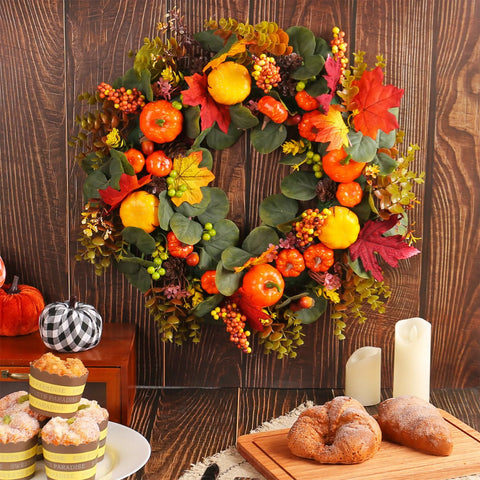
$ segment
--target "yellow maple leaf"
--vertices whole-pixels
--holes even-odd
[[[178,174],[172,187],[177,191],[184,190],[182,197],[175,196],[171,198],[172,202],[178,207],[184,202],[188,202],[192,205],[200,203],[203,198],[203,194],[200,187],[207,186],[215,177],[213,173],[206,167],[198,167],[202,159],[202,151],[196,151],[185,157],[178,157],[173,160],[173,168]]]
[[[318,131],[315,137],[315,141],[325,143],[329,142],[327,149],[328,151],[341,149],[344,146],[348,145],[348,137],[347,135],[349,130],[343,119],[342,115],[337,106],[333,104],[326,115],[322,114],[316,115],[311,121]]]
[[[203,69],[204,73],[210,68],[215,68],[226,60],[227,57],[233,57],[241,53],[245,52],[246,46],[249,42],[242,39],[234,43],[228,51],[212,59]]]

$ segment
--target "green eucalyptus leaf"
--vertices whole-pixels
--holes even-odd
[[[328,43],[325,39],[320,37],[316,37],[315,41],[316,41],[314,54],[316,55],[320,55],[324,58],[325,58],[332,53],[330,47]]]
[[[122,152],[115,149],[110,149],[110,154],[113,159],[115,159],[117,163],[120,162],[123,172],[129,175],[135,175],[135,172],[132,165],[128,162],[126,155]]]
[[[328,87],[326,79],[322,76],[321,77],[312,82],[308,83],[305,89],[310,96],[316,97],[329,92],[329,87]]]
[[[201,132],[200,121],[200,109],[197,105],[192,107],[184,108],[182,111],[183,113],[185,129],[185,132],[188,137],[192,139],[196,139]]]
[[[308,28],[301,26],[293,26],[285,30],[289,36],[289,44],[293,47],[293,51],[298,54],[304,58],[311,56],[315,53],[316,43],[316,39],[314,35]]]
[[[381,148],[390,149],[395,145],[396,141],[397,131],[393,130],[389,133],[388,134],[384,132],[381,130],[379,130],[377,136],[377,141],[379,150]]]
[[[198,215],[198,220],[203,224],[208,222],[213,223],[217,222],[225,218],[228,213],[229,209],[229,203],[228,198],[225,192],[221,189],[217,187],[210,187],[209,190],[210,196],[210,200],[207,207],[202,214]]]
[[[193,143],[190,151],[194,151],[199,149],[200,146],[203,141],[209,134],[213,128],[213,126],[211,126],[201,131],[201,132],[195,139],[194,143]]]
[[[258,117],[252,114],[251,110],[239,103],[230,107],[229,109],[231,120],[233,124],[236,128],[245,130],[257,126],[259,122]]]
[[[222,253],[225,249],[238,243],[239,237],[239,229],[231,220],[223,219],[214,224],[214,228],[217,234],[209,240],[207,241],[202,240],[201,245],[210,256],[219,262]]]
[[[242,249],[252,254],[253,256],[257,256],[267,250],[270,244],[278,245],[279,239],[277,232],[271,227],[267,226],[260,226],[253,229],[247,236],[244,240],[241,246]]]
[[[367,279],[372,277],[371,276],[365,269],[361,261],[360,257],[359,257],[354,261],[351,260],[350,256],[348,256],[348,264],[352,269],[356,275],[362,278],[363,278]]]
[[[166,189],[159,194],[159,199],[158,216],[160,228],[168,232],[169,228],[170,220],[174,212],[168,196]]]
[[[147,292],[151,287],[151,277],[148,273],[145,267],[136,264],[119,261],[117,265],[118,270],[125,275],[128,280],[132,285],[143,293]]]
[[[189,154],[198,151],[202,153],[202,159],[198,166],[199,168],[204,167],[205,167],[210,170],[212,170],[213,164],[213,158],[211,153],[209,149],[203,148],[198,148],[194,149],[190,149],[187,153]]]
[[[318,75],[324,67],[325,61],[323,57],[318,55],[312,55],[304,58],[303,66],[298,67],[291,75],[292,78],[298,80],[307,80]]]
[[[86,177],[83,187],[83,193],[85,201],[92,199],[101,198],[98,190],[102,190],[108,187],[109,182],[106,176],[101,170],[95,170]]]
[[[231,122],[227,133],[224,133],[218,126],[216,122],[206,137],[207,144],[211,149],[216,150],[222,150],[230,147],[234,145],[240,137],[244,131],[237,129]]]
[[[224,268],[228,269],[233,271],[236,267],[241,267],[250,259],[252,255],[244,250],[235,246],[231,246],[226,249],[222,252],[221,258]]]
[[[122,230],[121,234],[124,241],[131,245],[135,245],[142,253],[147,254],[152,254],[155,250],[155,239],[149,234],[142,229],[137,227],[127,227]]]
[[[372,161],[376,154],[377,150],[377,142],[368,136],[364,136],[360,131],[356,132],[350,131],[348,134],[348,138],[351,146],[344,147],[345,152],[351,156],[353,160],[357,162],[361,162],[366,163]]]
[[[214,30],[208,30],[204,31],[198,32],[194,34],[194,37],[206,51],[217,52],[221,50],[224,46],[224,42],[222,38],[218,35],[214,35]]]
[[[312,173],[304,171],[296,171],[284,177],[281,182],[281,192],[287,197],[302,201],[311,200],[316,196],[316,188],[318,180]]]
[[[219,293],[208,297],[200,303],[190,312],[200,318],[204,316],[209,314],[213,310],[221,303],[225,296]]]
[[[202,225],[195,221],[181,214],[182,213],[175,212],[172,216],[170,220],[170,227],[179,241],[190,245],[194,245],[200,241],[203,231]]]
[[[198,248],[199,257],[199,263],[197,266],[199,269],[203,271],[208,270],[215,270],[218,262],[218,260],[214,259],[203,247],[199,247],[201,248]]]
[[[203,195],[202,200],[198,203],[192,206],[189,202],[184,202],[178,207],[176,207],[176,211],[186,217],[197,217],[203,213],[204,213],[208,206],[210,202],[211,196],[211,189],[208,187],[200,187]]]
[[[261,219],[264,224],[277,227],[276,226],[292,220],[296,215],[298,211],[298,203],[295,199],[289,198],[282,194],[274,194],[264,199],[261,203],[259,209],[259,214]]]
[[[382,176],[390,175],[398,166],[398,162],[389,155],[382,152],[378,152],[373,160],[373,164],[378,165],[380,169],[379,174]]]
[[[287,135],[287,128],[282,124],[278,124],[270,120],[264,128],[258,126],[251,130],[250,138],[252,146],[259,152],[265,154],[271,153],[282,145],[286,139]]]
[[[222,262],[219,262],[217,266],[215,279],[217,287],[220,293],[226,296],[232,296],[240,286],[243,274],[240,272],[238,273],[230,271],[223,267]]]
[[[303,153],[295,155],[291,154],[288,154],[282,158],[279,162],[280,164],[292,166],[301,164],[305,161],[306,155],[306,153]]]

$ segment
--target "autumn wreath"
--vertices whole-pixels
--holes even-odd
[[[384,84],[383,59],[377,56],[377,65],[369,70],[360,51],[349,68],[344,33],[335,27],[329,43],[301,25],[282,30],[276,23],[264,21],[256,25],[224,19],[207,22],[205,31],[191,35],[178,11],[172,11],[158,27],[160,36],[146,41],[134,55],[133,67],[110,84],[101,82],[96,92],[79,96],[97,109],[77,118],[80,132],[71,141],[77,148],[77,159],[87,175],[83,187],[85,207],[82,213],[82,232],[77,259],[91,262],[99,275],[113,264],[144,294],[146,307],[156,322],[163,339],[180,344],[187,339],[198,343],[203,322],[225,324],[230,340],[246,353],[251,352],[251,335],[255,333],[266,353],[275,352],[279,358],[296,356],[296,348],[303,343],[302,325],[316,321],[331,304],[332,332],[341,339],[348,319],[366,320],[363,304],[383,314],[389,291],[383,280],[379,257],[390,266],[419,252],[411,244],[416,240],[408,225],[407,211],[418,204],[413,186],[423,182],[423,176],[408,169],[418,147],[410,145],[402,155],[399,151],[398,109],[404,90]],[[279,183],[280,192],[265,198],[258,207],[261,224],[240,240],[238,226],[228,218],[229,204],[226,193],[213,183],[211,150],[223,150],[234,144],[248,130],[252,147],[264,155],[282,149],[281,163],[292,169]]]

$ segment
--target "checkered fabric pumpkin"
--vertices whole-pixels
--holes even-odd
[[[57,302],[47,305],[39,316],[39,331],[44,344],[49,348],[55,351],[62,352],[78,352],[90,349],[94,347],[100,342],[102,331],[102,319],[100,315],[93,306],[79,302],[73,298],[68,302]]]

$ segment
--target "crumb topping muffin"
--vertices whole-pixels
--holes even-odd
[[[68,358],[64,360],[56,356],[49,351],[31,364],[40,371],[45,371],[51,374],[55,374],[63,376],[78,377],[88,374],[88,370],[80,359],[76,358]]]
[[[48,418],[35,412],[30,408],[29,395],[26,391],[17,391],[0,398],[0,417],[6,414],[10,414],[16,412],[23,412],[37,419],[38,421],[43,422]]]
[[[87,417],[83,418],[78,418],[74,417],[67,419],[60,417],[54,417],[42,428],[41,437],[43,442],[49,443],[55,445],[78,445],[93,442],[97,442],[99,438],[100,432],[99,428],[95,420]]]
[[[14,412],[10,414],[5,414],[0,417],[0,443],[15,443],[29,440],[38,434],[40,430],[39,421],[24,412]]]
[[[88,417],[92,418],[99,424],[104,421],[108,421],[109,417],[108,411],[104,408],[100,406],[96,400],[90,400],[82,398],[79,404],[78,410],[75,414],[76,418]]]

